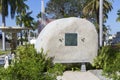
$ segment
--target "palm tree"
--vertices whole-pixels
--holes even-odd
[[[33,11],[29,12],[23,12],[25,11],[22,12],[16,16],[16,24],[19,25],[22,23],[22,25],[23,23],[25,27],[29,28],[33,28],[34,22],[33,20],[35,19],[30,16],[32,12]]]
[[[117,13],[118,16],[116,20],[118,22],[120,22],[120,8]]]
[[[100,2],[100,0],[89,0],[86,2],[85,7],[83,8],[83,14],[88,18],[90,17],[90,18],[93,17],[95,19],[95,23],[97,23],[97,25],[99,25],[99,2]],[[107,17],[108,18],[108,12],[111,11],[113,7],[112,7],[112,3],[109,1],[108,0],[103,0],[103,22],[106,22]],[[98,34],[99,34],[99,29],[98,29]],[[106,33],[105,31],[102,32]],[[106,29],[103,29],[103,30],[106,30]],[[103,28],[105,28],[104,26]],[[99,46],[101,46],[101,44]],[[105,39],[102,39],[105,40]],[[102,35],[103,36],[103,34]],[[101,37],[99,36],[99,37]],[[98,26],[97,26],[98,27]],[[103,43],[102,43],[103,44]]]
[[[83,9],[83,14],[87,17],[91,16],[95,18],[98,25],[99,23],[99,1],[101,0],[87,0],[87,1],[84,8]],[[104,0],[103,5],[103,10],[104,8],[103,12],[104,20],[105,22],[108,17],[107,13],[112,10],[113,6],[112,8],[112,3],[110,1],[106,0]]]
[[[22,26],[23,25],[28,28],[32,28],[33,29],[35,24],[34,20],[35,19],[30,16],[32,12],[27,12],[25,11],[27,10],[23,11],[19,14],[16,16],[16,24]],[[21,41],[21,46],[23,44],[22,37],[22,32],[20,33]]]
[[[15,15],[15,13],[20,13],[22,10],[23,8],[24,10],[23,5],[27,5],[24,3],[26,0],[13,0],[15,1],[11,0],[0,0],[0,12],[2,16],[2,25],[4,28],[6,24],[5,20],[6,22],[5,17],[8,16],[9,10],[8,10],[10,6],[10,12],[12,20],[13,19]],[[3,33],[3,50],[5,50],[5,33]],[[21,8],[21,6],[22,6],[22,7]]]

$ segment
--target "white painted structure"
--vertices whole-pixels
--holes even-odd
[[[8,56],[5,56],[5,63],[4,67],[5,69],[8,68],[9,64]]]
[[[98,36],[94,25],[90,22],[85,19],[75,18],[76,17],[72,17],[70,18],[65,18],[56,20],[48,24],[42,31],[38,37],[37,41],[36,39],[35,47],[38,52],[43,48],[45,53],[47,52],[49,57],[54,57],[54,62],[59,63],[71,63],[88,62],[92,62],[95,57],[97,56],[98,44]]]
[[[30,40],[30,44],[35,44],[36,43],[36,39],[34,38]]]

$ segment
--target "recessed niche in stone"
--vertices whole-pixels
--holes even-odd
[[[77,33],[65,33],[65,46],[77,46]]]

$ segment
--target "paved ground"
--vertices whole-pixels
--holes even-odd
[[[89,70],[90,72],[96,76],[101,80],[111,80],[113,79],[106,78],[106,77],[102,75],[102,70]]]
[[[100,80],[100,79],[90,72],[88,70],[87,72],[80,72],[80,71],[67,71],[63,73],[63,76],[62,77],[58,76],[58,79],[57,80]],[[62,78],[60,79],[60,78]]]
[[[111,80],[113,79],[104,78],[106,77],[102,76],[102,70],[90,70],[85,72],[75,71],[65,71],[63,74],[63,76],[59,76],[58,75],[57,80]]]

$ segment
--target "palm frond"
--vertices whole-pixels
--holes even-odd
[[[95,13],[99,8],[99,0],[89,0],[87,4],[85,4],[85,7],[83,9],[83,14],[86,15],[91,15],[95,14]]]

